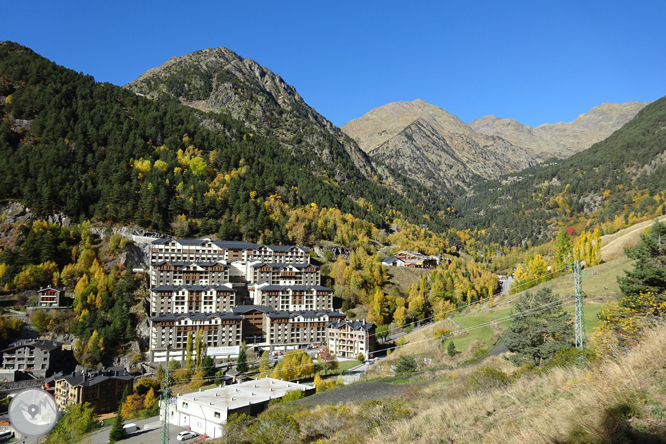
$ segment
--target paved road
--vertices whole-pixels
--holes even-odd
[[[130,421],[137,424],[141,429],[129,435],[126,439],[119,441],[119,443],[126,444],[159,444],[161,436],[161,424],[158,416],[138,421]],[[111,427],[106,427],[91,435],[90,440],[90,444],[107,444],[109,434]],[[175,439],[178,433],[188,429],[169,424],[169,428],[170,436],[169,443],[181,443]],[[125,421],[126,425],[129,421]]]
[[[132,422],[138,425],[140,429],[119,442],[123,444],[159,444],[161,437],[161,426],[158,416],[144,420],[128,421],[124,423]],[[82,441],[90,444],[107,444],[109,434],[111,427],[109,426],[101,429],[90,435],[88,439]],[[170,439],[168,443],[181,444],[181,441],[176,440],[178,433],[188,429],[169,424]],[[37,444],[43,442],[43,436],[36,438],[27,438],[24,440],[14,442],[18,444]]]

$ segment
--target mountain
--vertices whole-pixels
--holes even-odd
[[[639,111],[633,119],[602,141],[566,159],[554,160],[502,178],[480,182],[467,194],[453,202],[459,217],[452,222],[456,227],[486,230],[483,240],[511,245],[517,245],[530,241],[534,244],[548,240],[562,226],[575,226],[577,232],[591,226],[599,227],[606,232],[613,232],[638,221],[653,218],[666,212],[666,96],[649,104]]]
[[[455,116],[440,108],[418,99],[411,102],[394,102],[372,110],[363,116],[342,126],[342,130],[351,137],[372,157],[412,177],[421,183],[443,193],[452,192],[459,193],[461,189],[467,189],[476,178],[497,178],[504,174],[515,172],[537,164],[536,159],[529,149],[514,145],[500,137],[478,133]]]
[[[126,88],[96,82],[94,78],[57,65],[15,42],[0,42],[0,198],[20,201],[38,214],[47,215],[60,211],[75,221],[93,220],[129,224],[180,235],[204,235],[217,233],[225,239],[242,239],[274,244],[290,242],[286,228],[292,209],[305,207],[334,208],[381,227],[399,215],[408,221],[439,230],[446,228],[440,218],[427,218],[427,212],[445,211],[448,205],[442,198],[430,198],[426,189],[407,178],[378,171],[368,180],[369,163],[355,143],[304,105],[294,91],[283,85],[284,95],[270,85],[263,90],[228,75],[228,83],[235,85],[248,117],[238,121],[229,110],[208,112],[186,106],[164,91],[146,98]],[[200,91],[192,92],[192,86],[204,75],[192,67],[169,77],[172,87],[188,92],[190,100],[203,100]],[[305,239],[334,238],[335,230],[322,230],[314,221],[304,229]],[[258,108],[265,109],[266,125],[258,123]],[[227,75],[225,70],[216,76],[217,80]],[[288,135],[289,125],[294,125],[292,137]],[[392,182],[393,190],[387,190],[385,183]]]
[[[278,75],[253,60],[241,57],[229,49],[221,47],[198,51],[178,57],[173,57],[163,64],[144,73],[125,87],[150,98],[157,98],[165,95],[176,98],[183,104],[207,112],[226,112],[233,118],[242,122],[253,131],[277,141],[285,148],[297,153],[306,150],[314,152],[327,164],[345,151],[356,167],[368,178],[374,173],[374,168],[365,153],[337,127],[306,104],[293,86],[289,85]],[[337,180],[345,180],[345,171],[341,169],[336,172]]]
[[[469,127],[478,132],[487,135],[500,137],[515,145],[533,150],[537,159],[541,161],[551,158],[566,158],[589,147],[611,135],[615,131],[634,118],[637,113],[648,104],[640,102],[617,103],[604,103],[591,109],[587,112],[578,116],[573,122],[567,123],[544,124],[534,128],[523,124],[513,119],[504,119],[491,115],[469,122]]]

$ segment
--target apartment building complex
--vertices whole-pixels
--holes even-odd
[[[127,384],[132,390],[133,384],[133,377],[122,367],[114,367],[97,371],[90,371],[76,372],[66,375],[58,375],[53,378],[55,385],[55,390],[54,394],[57,405],[62,410],[71,405],[88,402],[96,414],[101,414],[116,411],[119,407],[119,402]]]
[[[201,329],[208,347],[236,347],[244,341],[270,347],[294,348],[327,342],[327,325],[344,321],[347,316],[333,310],[333,290],[320,285],[321,275],[319,267],[310,263],[310,250],[304,247],[259,245],[247,242],[216,241],[204,239],[158,239],[151,245],[150,292],[150,309],[152,329],[150,340],[151,360],[155,362],[185,359],[188,332],[195,333]]]

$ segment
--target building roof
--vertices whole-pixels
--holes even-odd
[[[401,259],[397,258],[393,256],[389,256],[382,259],[382,263],[387,264],[392,264],[399,261],[404,263],[405,262]]]
[[[311,392],[315,388],[308,385],[268,378],[255,379],[236,384],[223,386],[203,391],[195,392],[178,396],[178,408],[181,408],[183,402],[190,403],[199,403],[213,409],[228,410],[233,410],[253,404],[263,403],[276,398],[280,398],[290,391],[298,390]]]
[[[259,245],[255,248],[257,249],[263,246],[273,251],[280,252],[285,252],[293,248],[295,248],[299,249],[304,252],[308,253],[310,252],[309,248],[295,245]]]
[[[175,285],[177,286],[169,285],[164,285],[151,288],[151,291],[174,291],[183,289],[189,291],[202,291],[206,290],[213,289],[217,291],[229,291],[234,292],[238,291],[232,288],[233,287],[228,287],[222,284],[216,285]]]
[[[51,290],[64,293],[66,290],[66,288],[61,288],[53,287],[49,285],[49,286],[41,288],[37,291],[40,293],[46,291]]]
[[[309,290],[313,289],[317,291],[334,291],[327,287],[322,286],[318,285],[267,285],[269,286],[264,286],[256,289],[263,291],[281,291],[285,289],[289,289],[293,291],[300,291]]]
[[[63,375],[56,379],[54,379],[56,382],[63,379],[71,386],[92,386],[104,381],[111,379],[132,380],[133,376],[126,371],[124,367],[112,367],[101,371],[79,372],[74,372],[68,375]]]
[[[313,318],[322,316],[327,315],[329,318],[334,317],[340,317],[344,318],[347,316],[342,313],[334,311],[322,310],[316,311],[308,310],[303,311],[275,311],[266,315],[269,317],[275,319],[282,319],[291,318],[299,316],[306,318]]]
[[[363,330],[367,331],[371,330],[374,326],[374,324],[370,322],[360,321],[351,321],[345,320],[347,321],[332,321],[327,325],[333,328],[340,328],[345,325],[349,326],[355,330]]]
[[[1,351],[4,352],[27,346],[37,348],[48,351],[52,351],[60,348],[60,344],[58,343],[46,340],[38,340],[40,341],[32,340],[21,340],[12,343],[8,348]]]
[[[303,269],[312,266],[319,270],[319,266],[313,264],[305,263],[271,263],[255,262],[250,265],[253,268],[260,268],[266,265],[270,266],[272,268],[277,269],[281,269],[286,268],[291,266],[295,268]]]
[[[238,305],[240,306],[233,307],[232,310],[235,313],[239,313],[243,314],[248,312],[254,310],[260,311],[265,313],[269,313],[274,311],[273,307],[262,305]]]
[[[254,249],[258,246],[253,243],[241,241],[228,241],[212,240],[208,238],[194,239],[182,239],[164,238],[159,238],[151,242],[156,245],[168,243],[174,241],[182,245],[200,245],[207,242],[210,242],[222,249],[243,249],[250,250]]]
[[[169,313],[161,314],[157,316],[150,318],[151,322],[162,321],[174,321],[186,318],[192,320],[204,320],[209,319],[215,317],[221,319],[227,319],[240,320],[244,319],[240,316],[230,312],[221,312],[207,313],[193,312],[191,313]]]

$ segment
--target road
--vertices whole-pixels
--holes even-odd
[[[124,444],[159,444],[161,437],[161,426],[158,416],[143,420],[131,421],[125,421],[125,425],[131,422],[138,425],[140,430],[128,435],[126,438],[118,442]],[[107,444],[111,427],[107,426],[93,433],[86,439],[83,442],[90,444]],[[183,442],[176,440],[178,433],[187,429],[170,424],[169,427],[170,436],[169,443],[180,444]],[[42,437],[36,438],[26,438],[25,440],[13,441],[17,444],[37,444],[43,441]],[[194,440],[184,442],[193,442]]]

